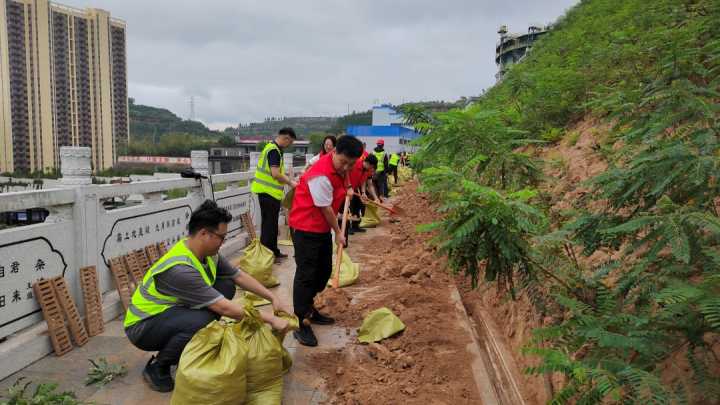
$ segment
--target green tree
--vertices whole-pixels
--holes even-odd
[[[218,139],[218,144],[222,146],[229,147],[236,145],[235,141],[234,137],[233,137],[229,135],[223,135]]]
[[[416,156],[423,186],[440,201],[445,218],[432,226],[440,235],[436,242],[449,256],[451,265],[475,278],[484,271],[485,279],[512,293],[523,291],[543,318],[547,313],[565,314],[553,324],[535,331],[535,339],[525,353],[539,357],[540,364],[527,370],[531,373],[563,373],[567,381],[557,390],[553,403],[604,403],[623,404],[706,403],[720,397],[720,381],[717,366],[720,361],[707,337],[720,334],[720,211],[716,203],[720,173],[720,108],[720,2],[708,0],[587,0],[570,10],[519,64],[513,66],[500,84],[490,89],[470,107],[442,113],[406,109],[408,120],[425,133],[418,143],[421,149]],[[530,149],[533,143],[555,143],[567,135],[565,129],[584,116],[616,123],[609,137],[623,147],[608,151],[609,169],[589,182],[592,191],[576,203],[580,208],[556,218],[546,227],[539,227],[539,214],[547,210],[541,195],[516,201],[515,194],[541,180],[538,163],[520,151]],[[593,266],[582,265],[575,252],[590,256],[598,252],[617,252],[606,261]],[[690,371],[669,381],[662,373],[683,356]]]

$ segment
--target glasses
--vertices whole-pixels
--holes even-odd
[[[221,242],[225,240],[227,236],[227,233],[223,234],[219,234],[214,232],[210,230],[206,230],[210,233],[217,237],[221,240]]]

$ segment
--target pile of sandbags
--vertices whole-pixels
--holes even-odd
[[[292,365],[291,357],[282,344],[285,332],[279,333],[274,331],[262,321],[257,310],[251,305],[245,305],[246,316],[238,322],[215,321],[196,333],[183,352],[178,366],[171,405],[222,404],[259,404],[280,405],[282,401],[283,376]],[[299,325],[298,319],[292,315],[278,313],[277,315],[287,319],[290,324],[289,330],[297,329]]]
[[[399,166],[398,169],[398,175],[399,181],[403,183],[412,180],[413,174],[412,170],[409,167],[405,166]]]

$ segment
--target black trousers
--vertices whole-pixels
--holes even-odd
[[[332,253],[333,245],[331,233],[315,233],[296,230],[292,231],[293,242],[295,250],[296,271],[293,286],[293,303],[295,315],[302,319],[306,318],[312,313],[314,297],[324,289],[331,275],[332,269]]]
[[[389,194],[387,183],[387,175],[386,171],[382,171],[376,173],[373,179],[376,191],[378,194],[378,196],[387,198]]]
[[[260,193],[258,196],[261,214],[261,229],[260,242],[277,256],[280,252],[277,246],[279,213],[281,206],[281,201],[265,193]]]
[[[213,321],[219,319],[220,315],[206,308],[202,309],[193,309],[182,306],[174,306],[161,313],[141,321],[142,325],[142,333],[138,336],[128,335],[132,343],[141,350],[153,352],[158,351],[156,359],[158,365],[168,367],[177,364],[185,347],[197,331],[203,328]],[[233,280],[229,278],[217,279],[213,287],[230,300],[234,297],[236,288]]]
[[[361,199],[356,193],[351,199],[350,208],[350,213],[354,216],[361,218],[364,212],[364,205]],[[358,229],[361,221],[352,221],[352,225],[353,229]]]
[[[394,184],[397,185],[398,183],[398,166],[389,165],[389,171],[388,175],[392,174],[392,175],[394,179]]]

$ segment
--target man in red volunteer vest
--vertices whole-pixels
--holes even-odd
[[[355,163],[362,153],[362,144],[356,137],[344,136],[339,139],[333,152],[325,155],[302,176],[296,190],[289,218],[295,252],[296,270],[293,287],[293,297],[294,311],[300,320],[301,328],[293,333],[298,342],[307,346],[317,346],[317,339],[309,323],[331,325],[335,320],[319,313],[313,306],[314,297],[325,288],[332,271],[333,244],[331,230],[335,233],[335,243],[345,245],[347,239],[341,234],[337,218],[338,211],[350,187],[348,175]]]
[[[352,216],[357,218],[361,217],[364,211],[364,206],[360,196],[366,198],[368,193],[375,201],[377,197],[374,187],[373,182],[369,181],[374,174],[377,166],[377,159],[374,155],[370,155],[364,152],[364,156],[357,160],[352,170],[349,175],[349,179],[354,193],[350,205],[350,212]],[[366,232],[360,226],[361,220],[353,220],[348,227],[348,232],[346,236],[351,235],[356,232]]]

